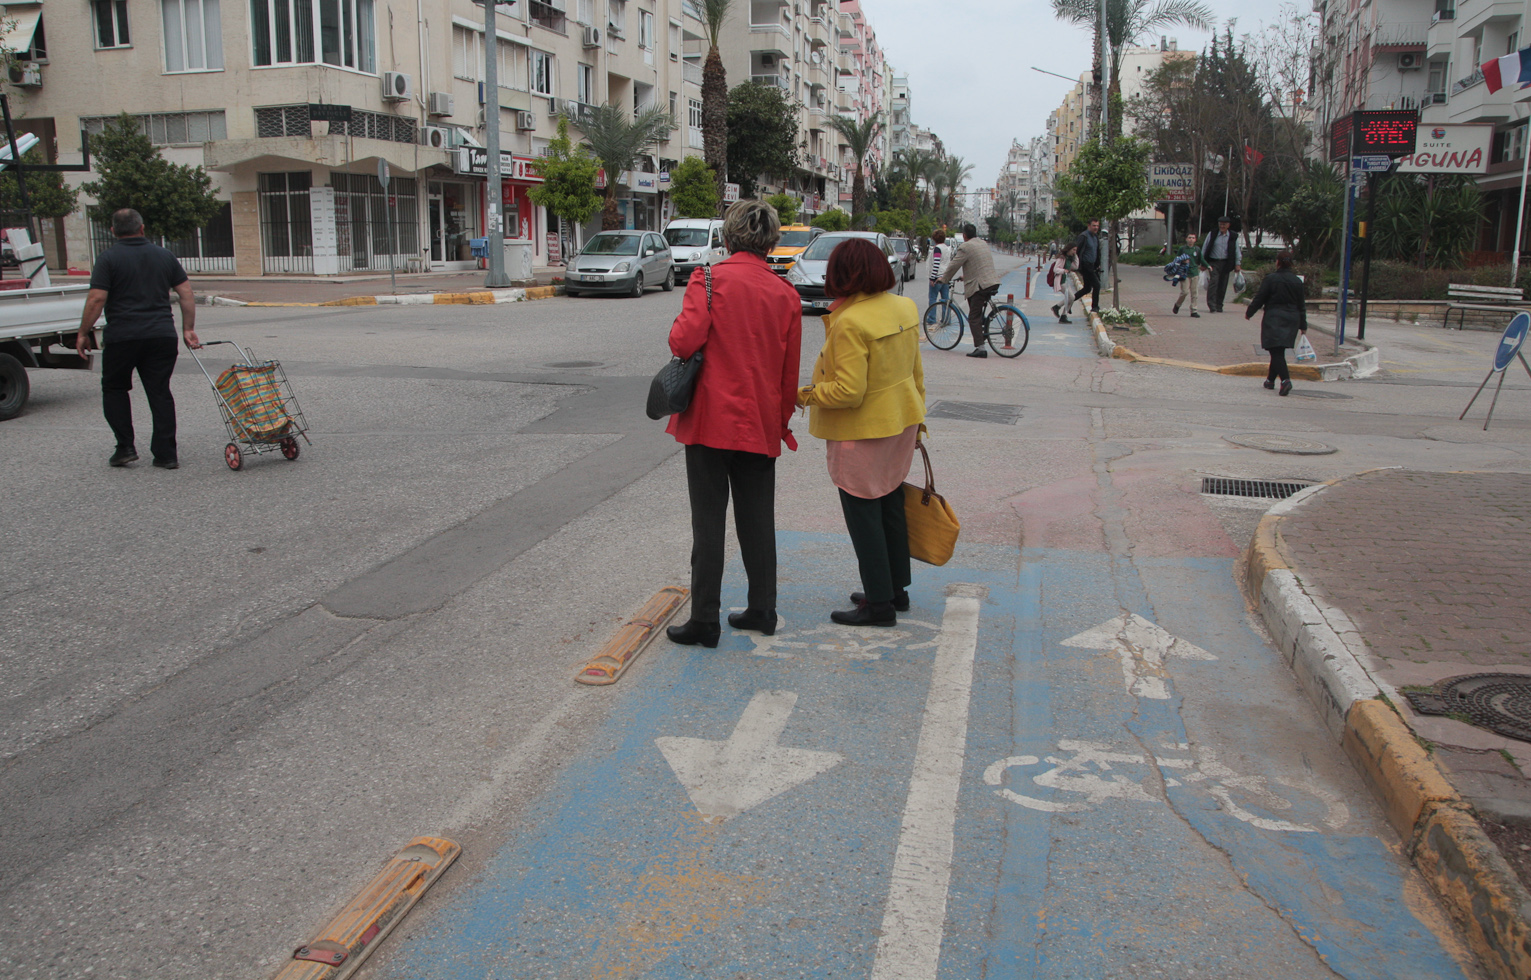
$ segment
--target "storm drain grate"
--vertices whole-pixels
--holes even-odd
[[[1307,483],[1204,477],[1202,481],[1201,493],[1207,494],[1276,499],[1284,499],[1293,495],[1311,485]]]
[[[1459,676],[1438,681],[1431,690],[1404,692],[1417,712],[1429,715],[1451,715],[1504,736],[1531,742],[1531,676],[1509,674],[1487,673]]]
[[[974,403],[944,400],[938,402],[926,412],[928,417],[1010,425],[1016,425],[1022,415],[1022,406],[990,403]]]

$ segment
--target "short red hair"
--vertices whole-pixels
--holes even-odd
[[[833,249],[828,260],[825,279],[825,291],[828,296],[838,298],[862,294],[873,294],[893,289],[896,282],[887,256],[873,241],[861,238],[852,238],[844,241]]]

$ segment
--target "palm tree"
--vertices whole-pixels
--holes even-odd
[[[709,44],[709,49],[704,63],[702,91],[703,99],[702,124],[705,162],[713,170],[720,210],[723,206],[724,188],[727,177],[727,124],[728,90],[726,75],[719,47],[724,20],[731,6],[731,0],[701,0],[702,13]]]
[[[865,120],[858,121],[853,117],[836,115],[829,121],[849,147],[856,162],[852,193],[853,222],[862,215],[865,209],[866,188],[863,162],[871,149],[882,127],[881,114],[877,113]]]
[[[918,215],[921,209],[921,182],[928,180],[933,154],[927,150],[907,149],[897,152],[894,161],[900,179],[909,181],[911,185],[908,207],[912,215]]]
[[[675,126],[667,110],[653,105],[632,116],[620,105],[606,104],[594,107],[580,120],[570,120],[571,124],[582,130],[586,144],[601,163],[606,173],[605,202],[602,213],[602,230],[610,230],[620,227],[617,203],[617,181],[622,172],[632,170],[639,156],[666,139]]]
[[[955,213],[957,207],[955,198],[957,190],[971,174],[974,169],[972,165],[965,163],[961,157],[946,157],[941,165],[948,197],[947,205],[949,209]]]
[[[1211,9],[1199,0],[1106,0],[1106,32],[1111,51],[1111,74],[1107,99],[1120,97],[1120,67],[1125,50],[1143,37],[1173,26],[1184,26],[1209,32],[1216,21]],[[1096,78],[1101,75],[1100,15],[1099,0],[1052,0],[1055,17],[1078,24],[1090,24],[1095,41],[1093,71]],[[1122,127],[1121,113],[1114,113],[1110,119],[1111,135],[1120,135]],[[1099,118],[1099,85],[1093,87],[1092,110],[1095,120]]]

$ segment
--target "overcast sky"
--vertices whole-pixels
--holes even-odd
[[[1046,118],[1072,86],[1067,81],[1030,70],[1032,65],[1074,78],[1091,67],[1091,33],[1085,28],[1056,20],[1049,0],[860,0],[893,67],[909,77],[913,122],[936,132],[948,151],[975,166],[969,189],[992,186],[1012,141],[1044,134]],[[1284,0],[1206,0],[1217,16],[1219,32],[1226,17],[1237,16],[1236,34],[1256,33],[1263,24],[1278,19]],[[1201,50],[1210,38],[1206,33],[1179,28],[1165,32],[1178,39],[1181,49]]]

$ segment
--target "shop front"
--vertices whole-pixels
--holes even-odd
[[[502,151],[500,163],[502,179],[498,209],[502,219],[503,238],[530,242],[534,250],[534,265],[548,265],[548,244],[544,239],[546,220],[543,209],[531,203],[528,192],[543,181],[534,171],[534,159],[515,155]],[[466,147],[455,151],[453,168],[456,173],[483,178],[487,176],[487,150],[475,147]],[[490,228],[488,199],[481,199],[475,209],[475,216],[479,221],[478,227]],[[484,185],[482,178],[475,186],[481,189]]]
[[[473,182],[452,180],[430,180],[428,184],[427,209],[429,244],[429,260],[432,269],[455,271],[478,268],[478,262],[471,256],[470,239],[481,237],[482,231],[479,184]]]

